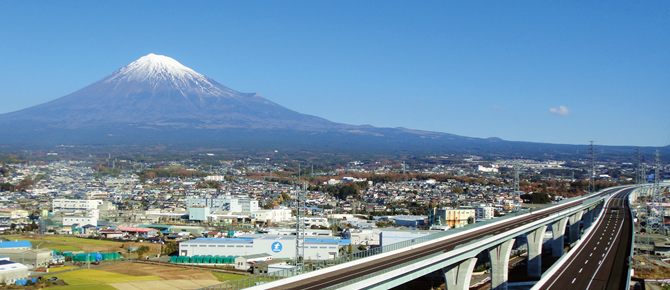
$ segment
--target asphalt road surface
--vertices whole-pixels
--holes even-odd
[[[604,217],[595,224],[596,228],[580,247],[575,255],[562,266],[540,289],[564,290],[569,289],[625,289],[628,271],[627,260],[630,254],[632,228],[627,196],[634,189],[627,189],[610,198]]]

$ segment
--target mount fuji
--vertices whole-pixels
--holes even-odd
[[[75,145],[98,144],[105,145],[160,144],[178,144],[194,147],[210,146],[238,148],[311,148],[381,150],[428,150],[474,152],[481,148],[486,151],[495,151],[501,148],[513,149],[507,141],[464,137],[452,134],[397,128],[379,128],[365,125],[360,126],[337,123],[318,117],[299,113],[279,105],[255,93],[241,93],[227,87],[187,67],[167,56],[149,54],[119,69],[96,82],[73,93],[46,103],[17,111],[0,115],[0,145],[45,145],[68,144]]]
[[[239,93],[183,65],[170,57],[153,54],[149,54],[116,71],[100,80],[74,93],[40,105],[0,116],[0,122],[20,121],[41,122],[48,128],[76,129],[81,128],[92,128],[103,125],[132,125],[147,128],[189,128],[193,129],[258,128],[267,129],[288,128],[300,130],[321,130],[338,128],[343,126],[324,119],[295,112],[270,101],[257,94]]]

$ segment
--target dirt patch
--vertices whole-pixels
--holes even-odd
[[[134,276],[144,276],[151,275],[160,277],[167,280],[216,280],[218,279],[207,270],[189,269],[184,268],[159,265],[153,265],[137,263],[122,263],[118,264],[96,268],[99,270],[116,273]]]
[[[151,290],[178,289],[182,290],[191,289],[198,289],[209,286],[215,285],[221,283],[217,281],[207,280],[164,280],[162,281],[142,281],[123,283],[114,283],[109,285],[118,289],[127,290]]]

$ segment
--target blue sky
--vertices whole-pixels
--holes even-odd
[[[10,112],[62,97],[96,81],[150,52],[170,56],[183,64],[237,91],[258,94],[296,111],[348,124],[413,128],[476,137],[498,137],[506,140],[572,144],[586,144],[592,140],[599,145],[664,146],[670,144],[670,49],[670,1],[621,2],[615,1],[83,1],[5,1],[0,3],[0,113]]]

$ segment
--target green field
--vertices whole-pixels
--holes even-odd
[[[216,276],[219,281],[224,282],[234,280],[242,279],[247,277],[249,276],[233,274],[211,271],[211,273],[215,276]]]
[[[88,239],[73,237],[61,237],[56,235],[52,236],[48,235],[43,235],[40,239],[30,238],[34,235],[4,235],[3,237],[9,240],[28,240],[32,243],[34,247],[40,245],[40,248],[54,249],[61,252],[64,251],[82,251],[86,248],[89,252],[93,249],[104,252],[111,251],[117,251],[122,244],[121,242]]]
[[[65,281],[69,286],[59,287],[65,289],[87,289],[91,289],[91,287],[95,287],[95,289],[105,289],[103,288],[98,288],[105,284],[141,281],[146,281],[163,280],[162,278],[155,276],[132,276],[91,269],[84,269],[75,271],[56,273],[58,274],[46,276],[46,278],[54,276]],[[76,287],[70,287],[72,286],[78,286]],[[114,289],[113,287],[109,289]]]

